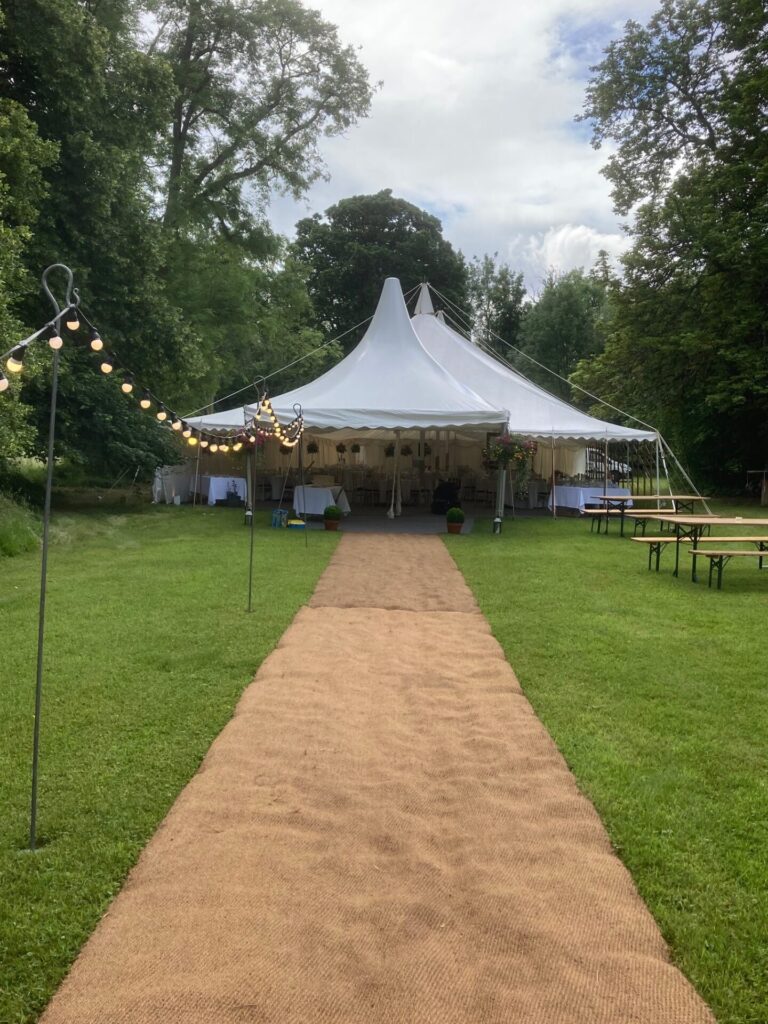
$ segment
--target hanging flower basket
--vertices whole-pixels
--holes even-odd
[[[336,446],[336,452],[342,455],[346,453],[347,449],[345,443],[338,443]]]
[[[524,440],[513,438],[507,433],[493,439],[482,451],[483,465],[487,470],[510,465],[515,469],[522,469],[528,465],[537,451],[537,443],[531,439]]]
[[[388,458],[394,457],[395,453],[395,446],[392,442],[386,446],[384,454]]]
[[[317,454],[319,451],[319,447],[318,443],[314,441],[310,441],[307,445],[307,452],[310,454]]]
[[[359,454],[361,450],[361,446],[357,443],[353,443],[350,448],[351,454]]]
[[[404,456],[411,456],[413,453],[412,449],[410,445],[404,445],[401,449],[401,454]]]

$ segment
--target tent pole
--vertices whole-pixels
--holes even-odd
[[[200,457],[201,455],[200,446],[198,443],[197,448],[197,454],[194,486],[193,491],[193,510],[196,506],[197,491],[198,489],[199,473]]]
[[[660,442],[659,435],[657,432],[656,437],[655,455],[656,471],[656,496],[660,495]],[[657,509],[660,509],[660,500],[657,496]]]
[[[394,458],[393,476],[390,507],[386,514],[389,519],[394,519],[396,514],[396,499],[397,483],[399,468],[400,440],[400,432],[396,431],[395,453]]]
[[[505,465],[499,465],[498,469],[497,480],[496,511],[496,518],[499,522],[503,520],[505,508],[505,499],[506,477],[507,471]]]
[[[604,494],[607,495],[608,493],[608,438],[606,433],[604,452]]]
[[[556,486],[555,465],[555,444],[554,435],[552,435],[551,442],[552,465],[551,470],[552,502],[552,508],[553,518],[557,518]]]

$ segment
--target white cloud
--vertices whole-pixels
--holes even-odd
[[[497,250],[536,287],[549,265],[565,270],[580,264],[590,265],[601,247],[617,255],[626,244],[610,205],[608,185],[598,172],[608,153],[591,149],[586,131],[572,122],[582,105],[589,65],[599,60],[602,45],[619,35],[626,19],[647,20],[657,3],[647,0],[540,0],[534,5],[522,1],[474,0],[307,0],[339,28],[342,40],[361,46],[360,55],[373,80],[384,80],[368,119],[351,129],[345,137],[326,140],[321,147],[331,178],[316,184],[303,204],[279,197],[271,206],[275,228],[289,234],[298,218],[324,209],[345,196],[386,188],[441,217],[446,237],[469,257]]]

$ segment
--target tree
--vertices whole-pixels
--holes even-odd
[[[579,361],[600,351],[604,341],[601,330],[601,320],[606,300],[606,287],[597,277],[585,274],[583,270],[579,269],[560,275],[550,270],[538,300],[527,309],[522,325],[520,349],[541,364],[559,375],[561,379],[541,369],[529,360],[518,358],[517,363],[521,371],[550,391],[570,400],[571,392],[567,379]]]
[[[365,321],[373,314],[385,277],[397,276],[407,291],[426,279],[462,309],[467,309],[467,268],[464,260],[443,237],[440,220],[413,205],[393,196],[390,188],[373,195],[360,195],[345,199],[326,210],[323,219],[318,215],[299,221],[292,251],[297,260],[309,267],[308,285],[318,322],[333,336],[352,331],[342,342],[348,352],[363,334]]]
[[[618,295],[614,330],[601,357],[579,368],[580,382],[659,427],[687,457],[693,469],[711,482],[739,481],[743,469],[763,465],[768,455],[768,37],[768,11],[746,0],[666,0],[646,28],[628,22],[623,39],[610,45],[589,86],[584,116],[594,123],[594,146],[611,139],[618,147],[603,171],[611,182],[617,211],[635,210],[630,232],[634,244],[625,257],[625,286]]]
[[[271,187],[284,187],[298,196],[323,172],[317,144],[319,137],[339,134],[367,114],[372,96],[367,74],[351,47],[341,45],[335,27],[295,0],[156,0],[157,31],[148,48],[148,54],[163,54],[173,70],[176,92],[162,170],[165,186],[164,225],[179,228],[189,223],[215,225],[226,235],[235,232],[246,236],[254,225],[255,198],[265,198]]]
[[[511,357],[508,345],[518,345],[524,311],[525,289],[522,273],[514,273],[506,263],[498,263],[498,253],[486,255],[481,259],[475,257],[469,266],[469,293],[473,316],[473,330],[485,346],[496,349],[506,358]],[[499,338],[509,344],[504,345]]]

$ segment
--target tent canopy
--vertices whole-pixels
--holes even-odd
[[[511,411],[508,426],[509,432],[540,440],[607,441],[654,441],[656,436],[655,432],[625,427],[595,418],[566,403],[500,362],[447,325],[442,319],[434,314],[427,286],[423,284],[412,323],[423,346],[453,377],[470,382],[474,389],[492,404],[502,404]]]
[[[273,408],[281,421],[290,421],[300,405],[306,429],[312,433],[332,432],[342,440],[365,431],[367,436],[389,438],[397,431],[405,437],[426,430],[453,430],[457,437],[481,435],[506,429],[512,434],[564,443],[656,440],[655,432],[620,426],[592,417],[557,398],[480,349],[435,315],[427,284],[421,288],[413,320],[409,318],[398,279],[387,278],[376,311],[363,339],[349,355],[311,383],[271,399]],[[188,419],[189,424],[207,431],[239,429],[260,412],[258,404]]]
[[[306,429],[312,432],[337,431],[381,431],[385,435],[395,431],[462,429],[483,432],[501,430],[510,416],[506,407],[493,405],[473,390],[469,381],[463,382],[453,376],[426,351],[413,329],[398,280],[387,278],[375,314],[362,340],[351,353],[324,374],[309,384],[271,399],[273,409],[282,422],[293,418],[296,406],[301,406]],[[242,425],[258,411],[257,405],[188,420],[203,430],[225,429]]]

